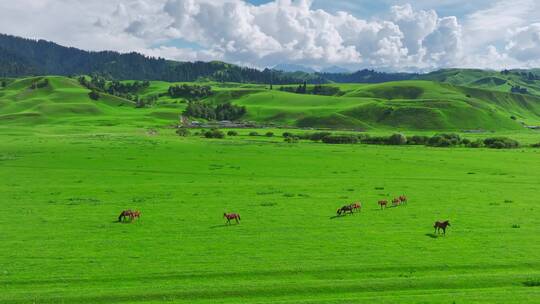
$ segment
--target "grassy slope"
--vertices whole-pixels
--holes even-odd
[[[440,82],[444,82],[460,86],[466,86],[486,89],[503,92],[510,92],[511,86],[519,86],[527,88],[529,92],[533,95],[540,97],[540,81],[538,80],[531,81],[527,79],[523,79],[521,76],[513,74],[505,75],[499,72],[495,71],[471,69],[447,69],[433,72],[419,77],[420,79]],[[539,74],[537,70],[529,70],[535,73]]]
[[[391,128],[426,130],[458,130],[462,129],[517,130],[522,128],[517,122],[510,119],[512,115],[526,121],[538,121],[540,117],[540,99],[536,97],[473,89],[425,81],[405,81],[380,84],[352,86],[346,84],[343,89],[345,93],[342,97],[334,97],[302,95],[280,92],[265,91],[238,99],[234,102],[248,107],[249,117],[254,120],[276,121],[303,126],[314,126],[321,127],[328,126],[330,122],[338,123],[337,127],[351,128],[355,127],[384,129]]]
[[[304,95],[282,92],[276,89],[271,91],[260,85],[225,83],[208,83],[216,93],[206,101],[214,103],[230,102],[248,107],[248,114],[245,119],[257,121],[308,127],[421,130],[453,130],[476,129],[499,130],[518,130],[523,128],[517,121],[533,124],[540,122],[540,98],[528,95],[512,94],[491,90],[464,87],[427,81],[404,81],[370,85],[362,84],[339,84],[341,93],[336,96],[324,96]],[[119,124],[118,119],[138,125],[173,123],[185,107],[184,100],[161,97],[153,108],[134,109],[131,102],[112,96],[105,95],[97,102],[90,100],[87,95],[88,91],[72,79],[61,77],[48,77],[51,85],[45,89],[29,90],[30,85],[35,79],[18,79],[0,91],[0,121],[24,124],[35,123]],[[164,93],[171,84],[164,82],[151,82],[151,86],[139,94],[143,97]],[[518,121],[510,120],[511,115],[517,117]]]
[[[159,136],[147,136],[131,128],[91,128],[82,133],[72,128],[28,128],[0,126],[0,189],[3,201],[0,210],[0,303],[170,303],[470,303],[535,303],[540,297],[539,287],[525,287],[522,282],[540,279],[540,240],[537,232],[540,224],[540,210],[536,200],[539,175],[538,149],[497,151],[480,149],[436,149],[421,147],[338,146],[310,143],[284,145],[281,138],[263,139],[243,138],[220,140],[175,137],[172,130],[161,130]],[[375,201],[404,193],[411,199],[408,206],[378,211]],[[140,221],[130,225],[113,223],[117,215],[123,208],[139,208],[144,212]],[[338,206],[361,199],[365,208],[359,215],[331,218]],[[452,224],[446,237],[433,238],[431,224],[438,219],[450,219]],[[225,228],[221,215],[226,210],[242,214],[242,224]]]
[[[167,107],[152,109],[135,109],[133,102],[103,93],[99,101],[92,101],[88,96],[89,90],[81,86],[76,80],[64,77],[48,76],[49,86],[34,90],[30,89],[32,82],[38,81],[44,77],[38,77],[19,79],[11,83],[5,88],[0,90],[0,122],[23,125],[42,124],[72,124],[113,125],[127,123],[134,125],[157,124],[174,121],[182,110],[175,110]]]

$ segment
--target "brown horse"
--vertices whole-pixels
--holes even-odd
[[[399,199],[402,204],[406,204],[407,202],[407,197],[405,195],[401,195],[400,197],[399,195]]]
[[[137,211],[132,212],[130,219],[131,217],[131,221],[132,220],[140,218],[141,213],[138,209]]]
[[[442,229],[443,231],[444,236],[447,226],[451,226],[449,222],[449,220],[445,220],[447,221],[437,221],[435,222],[433,227],[435,228],[435,232],[433,233],[437,233]]]
[[[235,213],[224,213],[224,218],[228,219],[227,220],[227,224],[230,224],[233,219],[235,220],[238,225],[240,219],[240,215]]]
[[[351,205],[353,209],[353,211],[357,211],[355,210],[361,211],[362,205],[361,207],[361,202],[356,202],[352,204]]]
[[[400,201],[401,202],[399,198],[396,198],[392,199],[392,204],[394,207],[400,205]]]
[[[122,211],[118,218],[118,222],[126,221],[124,220],[128,217],[130,221],[132,221],[136,218],[139,218],[141,213],[140,211],[133,211],[129,209],[127,210]]]
[[[347,205],[342,207],[338,209],[337,210],[337,215],[339,216],[348,212],[349,214],[353,214],[354,211],[353,204],[349,205]]]
[[[382,207],[386,208],[388,203],[388,201],[386,200],[379,200],[378,202],[378,206],[379,204],[382,210],[384,208]]]

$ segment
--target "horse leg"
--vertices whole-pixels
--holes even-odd
[[[237,217],[235,219],[237,224],[239,224],[239,221]]]

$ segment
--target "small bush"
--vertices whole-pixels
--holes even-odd
[[[459,135],[457,134],[452,133],[448,134],[442,133],[444,134],[438,134],[434,136],[429,139],[427,145],[435,147],[450,147],[458,145],[461,143],[461,139]]]
[[[368,136],[361,140],[362,143],[379,145],[383,145],[388,143],[388,137],[380,136],[372,136],[374,137]]]
[[[285,137],[284,140],[286,143],[297,143],[299,141],[298,137],[290,136],[292,137]]]
[[[533,144],[532,143],[531,147],[536,148],[540,148],[540,141],[539,143]]]
[[[357,136],[358,138],[361,142],[370,138],[370,135],[368,134],[358,134]]]
[[[274,133],[272,132],[268,132],[264,135],[267,137],[273,137],[274,135]]]
[[[429,137],[427,136],[423,136],[415,135],[413,136],[408,138],[407,143],[407,144],[414,145],[426,145],[429,139]]]
[[[404,135],[399,133],[395,133],[389,137],[387,143],[390,145],[405,145],[407,142],[407,137]]]
[[[186,137],[190,135],[190,131],[186,128],[182,127],[176,130],[176,134],[183,137]]]
[[[298,139],[309,140],[310,138],[310,134],[308,133],[304,133],[302,134],[295,134],[294,136],[298,138]]]
[[[282,132],[282,137],[283,137],[285,138],[294,136],[292,133],[288,132],[284,132],[283,134]]]
[[[231,130],[227,132],[227,135],[230,136],[237,136],[238,134],[236,131],[232,130]]]
[[[258,136],[259,134],[257,132],[253,131],[251,133],[250,131],[248,135],[251,136]]]
[[[309,134],[309,139],[313,141],[321,141],[324,137],[332,135],[332,133],[328,132],[317,132]]]
[[[467,147],[472,148],[480,148],[484,146],[484,144],[483,140],[479,139],[475,141],[472,141],[466,145]]]
[[[324,137],[322,140],[322,142],[330,144],[354,144],[358,142],[358,137],[353,135],[331,135]]]
[[[92,91],[88,93],[89,98],[93,100],[99,100],[100,96],[100,95],[97,91],[93,90]]]
[[[520,143],[515,140],[505,137],[493,137],[491,138],[485,138],[483,142],[485,146],[489,148],[500,149],[505,149],[518,148]]]
[[[213,129],[215,130],[206,131],[204,134],[205,137],[208,138],[216,138],[221,139],[225,137],[225,134],[221,131],[217,129]]]
[[[520,225],[518,224],[514,224],[513,223],[512,228],[520,228]]]
[[[540,280],[536,280],[530,279],[528,280],[524,282],[523,281],[523,285],[527,286],[528,287],[536,287],[540,286]]]

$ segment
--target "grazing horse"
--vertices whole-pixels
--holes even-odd
[[[355,210],[361,211],[362,205],[361,207],[361,202],[356,202],[352,204],[351,205],[352,209],[353,207],[353,211],[357,211]]]
[[[386,200],[379,200],[378,202],[378,206],[379,204],[382,210],[384,208],[382,207],[386,208],[388,203],[388,201]]]
[[[240,219],[240,215],[235,213],[224,213],[224,218],[228,219],[227,220],[227,224],[230,224],[232,219],[236,220],[237,225],[238,224]]]
[[[138,209],[137,211],[132,212],[130,219],[131,217],[131,221],[132,220],[139,218],[140,218],[141,213]]]
[[[127,210],[122,211],[118,218],[118,222],[126,221],[124,220],[128,217],[130,221],[132,221],[136,218],[139,218],[141,213],[140,211],[133,211],[129,209]]]
[[[402,204],[406,204],[407,202],[407,197],[405,195],[401,195],[400,197],[399,195],[399,199]]]
[[[439,232],[442,228],[443,231],[444,236],[447,226],[451,226],[449,222],[449,220],[445,220],[447,221],[437,221],[435,222],[433,227],[435,228],[435,233]]]
[[[397,206],[400,205],[400,201],[401,202],[399,198],[395,198],[393,199],[392,200],[392,204],[393,206]]]
[[[346,214],[348,212],[349,214],[353,214],[354,211],[352,203],[351,205],[347,205],[342,207],[338,209],[337,210],[337,215],[340,216],[343,214]]]

